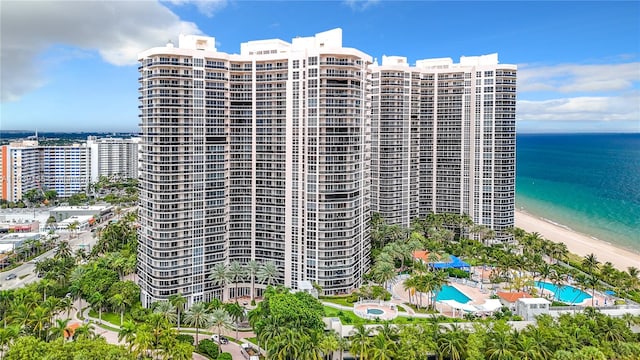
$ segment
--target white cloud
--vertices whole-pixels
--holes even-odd
[[[344,0],[343,3],[351,8],[352,10],[357,11],[362,11],[372,6],[377,4],[381,1],[379,0]]]
[[[552,66],[534,66],[520,65],[518,73],[518,92],[531,92],[540,91],[566,93],[578,92],[591,93],[626,90],[632,88],[636,82],[640,82],[640,62],[629,62],[631,63],[586,65],[570,64],[563,64]]]
[[[519,100],[517,104],[517,120],[526,121],[633,121],[640,123],[640,92],[636,91],[631,91],[618,96],[571,97],[537,101],[529,100]]]
[[[223,8],[227,5],[227,0],[165,0],[172,4],[182,6],[180,5],[191,4],[195,5],[199,12],[203,14],[208,17],[212,17],[215,12]]]
[[[96,50],[104,60],[115,65],[130,65],[136,63],[138,53],[150,47],[163,45],[170,39],[175,41],[180,33],[200,34],[200,30],[194,23],[181,21],[178,16],[156,1],[3,1],[0,8],[1,38],[0,44],[1,60],[0,78],[2,83],[0,97],[1,101],[15,101],[27,93],[41,86],[46,82],[41,71],[42,65],[36,60],[38,55],[55,45],[66,45],[86,50]]]

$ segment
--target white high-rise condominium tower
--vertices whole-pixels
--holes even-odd
[[[251,41],[242,44],[240,54],[227,54],[216,51],[214,37],[181,36],[178,48],[171,45],[150,49],[140,54],[140,114],[141,136],[139,260],[139,278],[144,306],[180,292],[192,302],[235,296],[235,284],[228,284],[225,290],[208,278],[212,267],[219,263],[258,261],[275,263],[280,273],[276,282],[294,288],[303,280],[316,282],[329,294],[344,293],[359,286],[369,258],[369,221],[367,145],[368,114],[367,103],[367,70],[371,57],[357,50],[343,47],[341,29],[335,29],[310,37],[293,39],[291,43],[280,40]],[[239,286],[239,294],[248,294],[251,284],[249,280]]]
[[[27,141],[15,142],[2,146],[2,155],[0,159],[0,164],[2,179],[2,200],[15,201],[21,200],[24,193],[32,189],[47,190],[55,190],[58,197],[69,197],[76,193],[84,191],[89,183],[89,176],[90,154],[89,149],[83,144],[75,144],[63,146],[55,146],[39,145],[38,141]]]
[[[94,136],[89,136],[87,140],[87,145],[90,149],[91,157],[90,181],[94,183],[98,181],[101,176],[109,177],[116,176],[123,178],[138,178],[138,159],[139,155],[138,146],[140,138],[135,137],[123,139],[124,138],[98,138]]]
[[[467,214],[478,224],[483,224],[498,232],[514,225],[515,175],[515,136],[516,66],[499,64],[497,54],[474,57],[462,57],[457,65],[449,58],[416,61],[416,66],[409,66],[405,57],[383,57],[382,64],[372,66],[371,123],[371,208],[390,223],[408,226],[414,218],[432,213],[446,213]]]

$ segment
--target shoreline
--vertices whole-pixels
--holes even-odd
[[[566,227],[551,220],[536,216],[525,211],[516,209],[515,212],[515,226],[523,229],[528,232],[537,232],[546,239],[555,242],[560,242],[565,243],[569,252],[582,256],[594,253],[600,263],[611,262],[615,268],[624,271],[629,267],[638,267],[640,264],[640,254],[620,247],[617,247],[607,242],[582,233],[577,232]]]

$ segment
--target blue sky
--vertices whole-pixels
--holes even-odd
[[[337,27],[343,28],[343,46],[355,47],[379,59],[384,55],[406,56],[411,63],[427,58],[471,56],[497,52],[501,62],[519,65],[517,128],[519,132],[640,132],[640,2],[560,2],[544,1],[528,2],[340,1],[256,2],[227,0],[191,1],[187,0],[151,1],[2,1],[0,5],[1,89],[0,130],[83,131],[138,131],[137,88],[137,53],[147,48],[164,45],[170,38],[177,44],[178,33],[196,33],[215,36],[219,51],[238,53],[242,41],[276,38],[288,41],[297,36],[308,36]]]

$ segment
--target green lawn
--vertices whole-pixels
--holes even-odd
[[[416,313],[431,314],[438,314],[438,312],[432,309],[430,309],[426,308],[426,302],[424,302],[423,305],[423,307],[418,307],[418,305],[414,304],[406,303],[402,304],[413,309]]]
[[[368,320],[361,318],[353,313],[352,311],[342,310],[337,309],[326,306],[324,306],[325,314],[326,317],[334,317],[339,318],[344,325],[373,324],[382,324],[384,321]],[[433,318],[419,318],[407,316],[399,316],[390,322],[393,324],[408,324],[432,322]],[[462,319],[446,318],[435,314],[435,317],[440,321],[452,322],[465,321]]]
[[[103,312],[102,315],[102,320],[117,326],[120,326],[120,314],[113,313],[107,312]],[[89,312],[89,316],[97,319],[99,317],[99,313],[92,309]]]
[[[343,296],[328,296],[324,297],[320,297],[319,300],[321,301],[330,302],[335,304],[349,307],[353,307],[353,303],[347,302],[347,297]]]
[[[342,310],[336,309],[328,306],[324,306],[325,314],[326,317],[335,317],[340,319],[343,324],[355,325],[360,324],[373,324],[376,322],[363,319],[356,315],[352,311]]]

